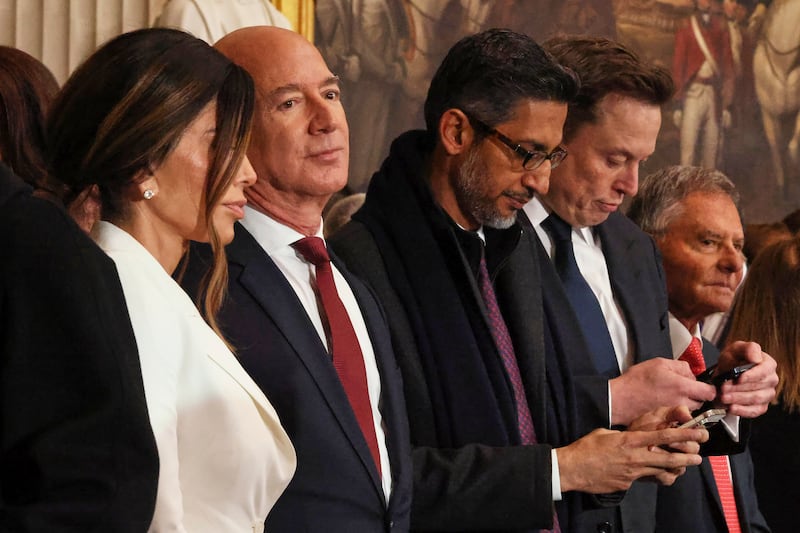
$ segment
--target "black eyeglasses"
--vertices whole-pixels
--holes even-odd
[[[497,137],[500,141],[523,159],[522,165],[524,169],[531,171],[536,169],[542,165],[546,160],[550,160],[551,169],[555,168],[567,157],[568,153],[564,147],[560,146],[556,147],[552,152],[548,153],[544,151],[530,151],[526,149],[518,143],[481,121],[473,117],[468,117],[470,121],[475,123],[488,133]]]

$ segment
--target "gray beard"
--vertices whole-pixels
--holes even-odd
[[[460,208],[465,211],[483,226],[499,229],[506,229],[512,226],[516,220],[516,213],[506,217],[499,212],[492,199],[486,198],[485,188],[483,186],[490,179],[488,169],[478,153],[477,146],[472,146],[469,151],[462,166],[459,170],[457,183],[455,185],[455,195]]]

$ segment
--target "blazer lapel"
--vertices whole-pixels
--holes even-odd
[[[237,281],[255,299],[281,332],[316,383],[327,403],[367,470],[381,498],[385,501],[377,469],[329,355],[300,301],[280,270],[255,240],[241,225],[236,224],[236,238],[226,250],[229,261],[240,264],[244,269]]]
[[[277,419],[277,415],[271,405],[267,400],[263,392],[230,352],[222,346],[220,341],[219,350],[216,345],[212,345],[207,354],[209,358],[236,381],[253,399],[261,410],[263,411],[262,416],[267,420],[273,420]]]
[[[648,255],[639,249],[636,239],[619,231],[613,231],[607,226],[615,223],[614,218],[610,218],[597,228],[606,260],[613,292],[624,311],[635,345],[635,362],[641,362],[644,357],[650,358],[654,355],[668,355],[668,353],[660,354],[643,354],[644,350],[642,341],[639,337],[640,332],[652,331],[652,325],[642,324],[641,320],[649,320],[655,315],[651,312],[642,312],[644,306],[658,304],[643,297],[639,290],[641,283],[639,279],[642,275],[642,258]],[[668,327],[667,314],[663,313],[659,327],[662,331]]]

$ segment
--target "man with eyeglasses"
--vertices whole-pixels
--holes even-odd
[[[373,288],[386,311],[394,349],[403,378],[412,439],[414,471],[411,529],[418,531],[526,531],[544,529],[571,531],[570,520],[584,504],[582,493],[604,494],[626,489],[634,479],[650,475],[670,484],[689,465],[698,463],[698,442],[707,438],[706,430],[654,429],[689,417],[688,410],[660,410],[638,420],[627,433],[600,429],[576,441],[576,418],[570,371],[565,361],[556,359],[543,313],[537,264],[516,221],[518,211],[536,194],[546,193],[551,168],[562,162],[566,154],[560,140],[568,103],[579,88],[574,73],[560,66],[530,38],[505,30],[491,30],[464,38],[451,49],[432,80],[425,106],[427,131],[408,132],[394,141],[389,155],[370,183],[365,204],[329,242],[340,257]],[[680,451],[658,447],[676,442]]]
[[[624,199],[638,193],[638,167],[653,153],[661,121],[661,107],[672,97],[673,83],[667,70],[644,62],[623,46],[604,38],[553,38],[544,46],[562,64],[578,73],[582,84],[578,95],[569,105],[562,142],[571,155],[553,172],[549,191],[539,191],[520,216],[538,251],[546,313],[549,323],[575,323],[578,327],[554,338],[556,344],[573,369],[581,435],[597,427],[628,426],[635,418],[656,407],[682,405],[694,410],[718,395],[730,414],[751,418],[765,412],[777,381],[774,360],[752,342],[724,350],[718,364],[724,370],[746,362],[759,363],[736,383],[725,384],[718,393],[713,386],[697,381],[686,362],[672,359],[667,292],[661,258],[653,240],[618,211]],[[656,526],[656,484],[635,482],[619,509],[591,510],[580,516],[582,524],[608,523],[608,531],[654,531]],[[702,450],[704,455],[742,449],[747,436],[740,435],[734,415],[728,432],[715,430]]]

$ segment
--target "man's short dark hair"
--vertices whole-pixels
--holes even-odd
[[[674,84],[668,70],[661,66],[644,61],[635,53],[621,44],[605,38],[591,37],[552,37],[542,45],[562,65],[576,72],[581,82],[580,89],[576,97],[570,102],[564,130],[564,138],[567,142],[583,123],[595,123],[597,119],[597,103],[607,95],[612,93],[633,98],[648,104],[661,106],[670,101],[674,91]]]
[[[440,119],[446,110],[456,108],[492,127],[511,118],[518,103],[530,99],[568,103],[577,93],[579,83],[575,74],[559,65],[545,50],[529,37],[509,30],[491,29],[462,39],[452,47],[435,74],[431,82],[424,108],[426,125],[429,133],[434,136]]]

